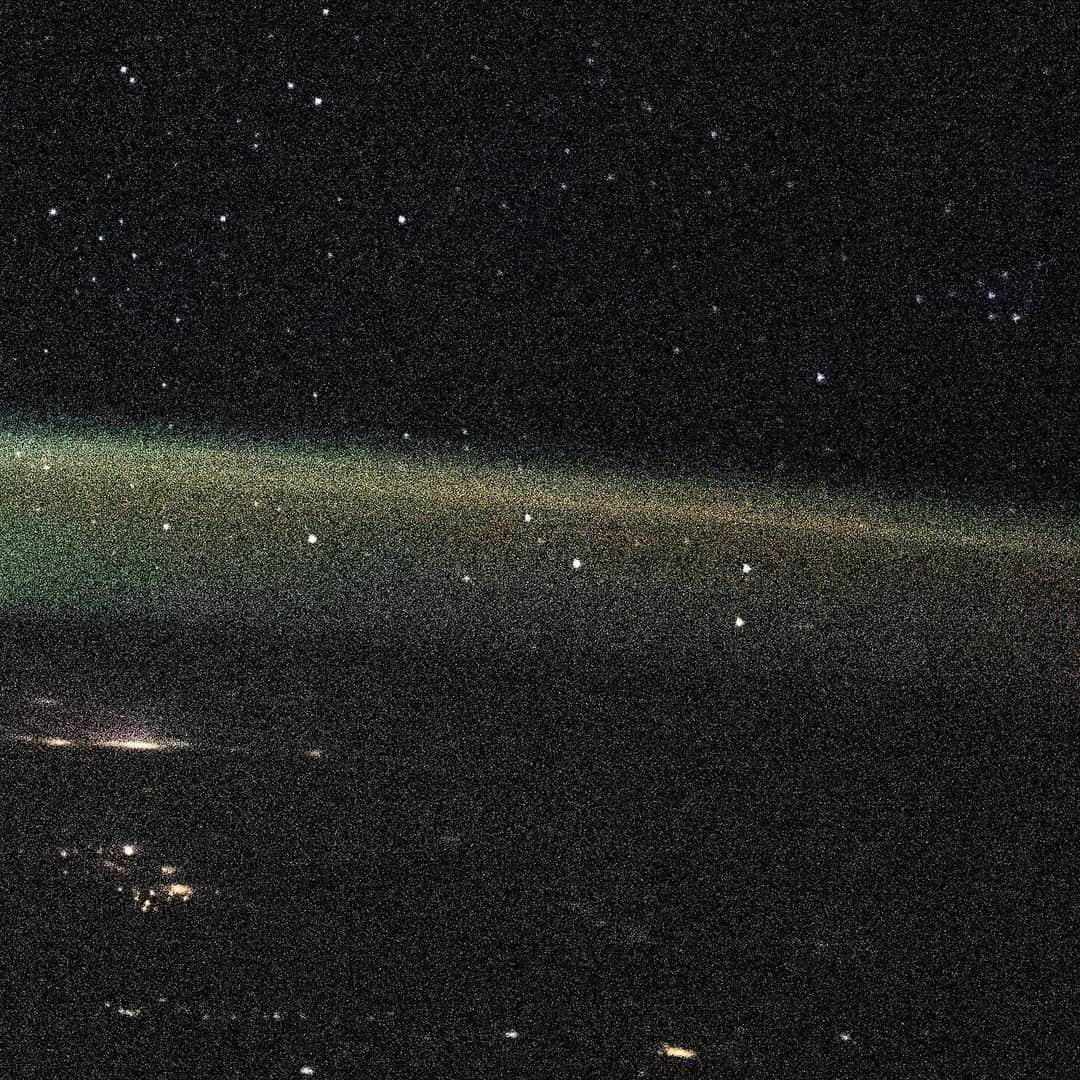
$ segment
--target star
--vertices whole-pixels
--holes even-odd
[[[741,568],[744,575],[751,574],[752,568],[749,564],[744,562]]]
[[[314,107],[320,107],[324,101],[321,97],[316,96],[314,99]]]
[[[576,570],[580,570],[583,566],[583,561],[579,558],[573,558],[571,563],[572,569]]]
[[[48,212],[50,217],[56,217],[59,211],[57,207],[51,207]]]
[[[307,539],[308,545],[315,545],[318,541],[317,535],[313,533],[309,533]]]
[[[734,624],[736,628],[741,628],[746,625],[744,619],[740,616],[736,616]]]
[[[397,221],[399,225],[404,225],[406,222],[406,216],[403,214],[399,214],[397,217]]]

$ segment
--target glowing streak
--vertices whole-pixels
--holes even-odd
[[[661,1056],[679,1059],[690,1060],[696,1059],[696,1052],[691,1049],[675,1046],[667,1044],[663,1044],[660,1051]]]

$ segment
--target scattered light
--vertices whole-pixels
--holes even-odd
[[[816,380],[818,383],[822,383],[826,381],[826,375],[820,371],[816,373]]]
[[[162,876],[169,877],[174,875],[177,873],[177,869],[174,865],[166,864],[161,867]]]
[[[164,522],[162,526],[162,530],[166,532],[171,530],[171,524],[168,522]]]
[[[307,756],[315,760],[320,760],[323,756],[323,751],[319,748],[312,748],[307,751]]]
[[[314,1075],[315,1070],[312,1066],[305,1065],[300,1068],[300,1074],[304,1076],[310,1076]]]
[[[672,1058],[688,1060],[696,1059],[696,1054],[695,1050],[667,1044],[663,1044],[659,1050],[660,1055]]]
[[[520,1037],[520,1033],[517,1031],[512,1029],[505,1032],[505,1038],[515,1040]]]
[[[185,902],[194,893],[191,885],[179,883],[172,883],[167,887],[166,894],[170,899],[175,898],[179,898]]]
[[[59,852],[60,859],[64,859],[68,858],[69,853],[66,848],[62,848]]]
[[[125,844],[122,849],[124,855],[128,857],[134,856],[136,852],[136,848],[130,844]]]
[[[1020,321],[1021,317],[1019,313],[1014,312],[1012,315],[1012,321],[1015,323]]]
[[[850,1032],[842,1032],[839,1036],[840,1041],[844,1043],[850,1043],[852,1040],[852,1036]]]

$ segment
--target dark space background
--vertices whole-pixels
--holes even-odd
[[[310,3],[227,4],[53,5],[7,17],[8,60],[2,101],[5,226],[0,256],[0,402],[7,411],[96,417],[193,430],[273,431],[363,439],[376,433],[532,456],[541,451],[696,469],[725,465],[887,481],[1007,488],[1014,497],[1068,493],[1077,449],[1077,327],[1073,300],[1078,72],[1064,9],[1021,21],[1002,9],[807,5],[676,4],[639,11],[573,5],[373,5]]]

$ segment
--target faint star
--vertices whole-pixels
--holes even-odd
[[[407,219],[404,214],[399,214],[397,217],[397,221],[399,225],[404,225]]]
[[[816,373],[816,382],[820,384],[825,382],[826,378],[825,374],[820,371]]]
[[[320,97],[316,96],[314,99],[314,105],[317,107],[321,106],[324,100]]]
[[[48,212],[50,217],[54,217],[58,215],[58,207],[51,207]]]
[[[583,561],[579,558],[574,558],[571,563],[572,569],[576,570],[580,570],[583,566]]]
[[[744,562],[742,565],[742,574],[746,575],[752,572],[752,568],[749,564]]]
[[[740,628],[745,626],[745,622],[741,616],[736,616],[734,624],[736,628]]]

